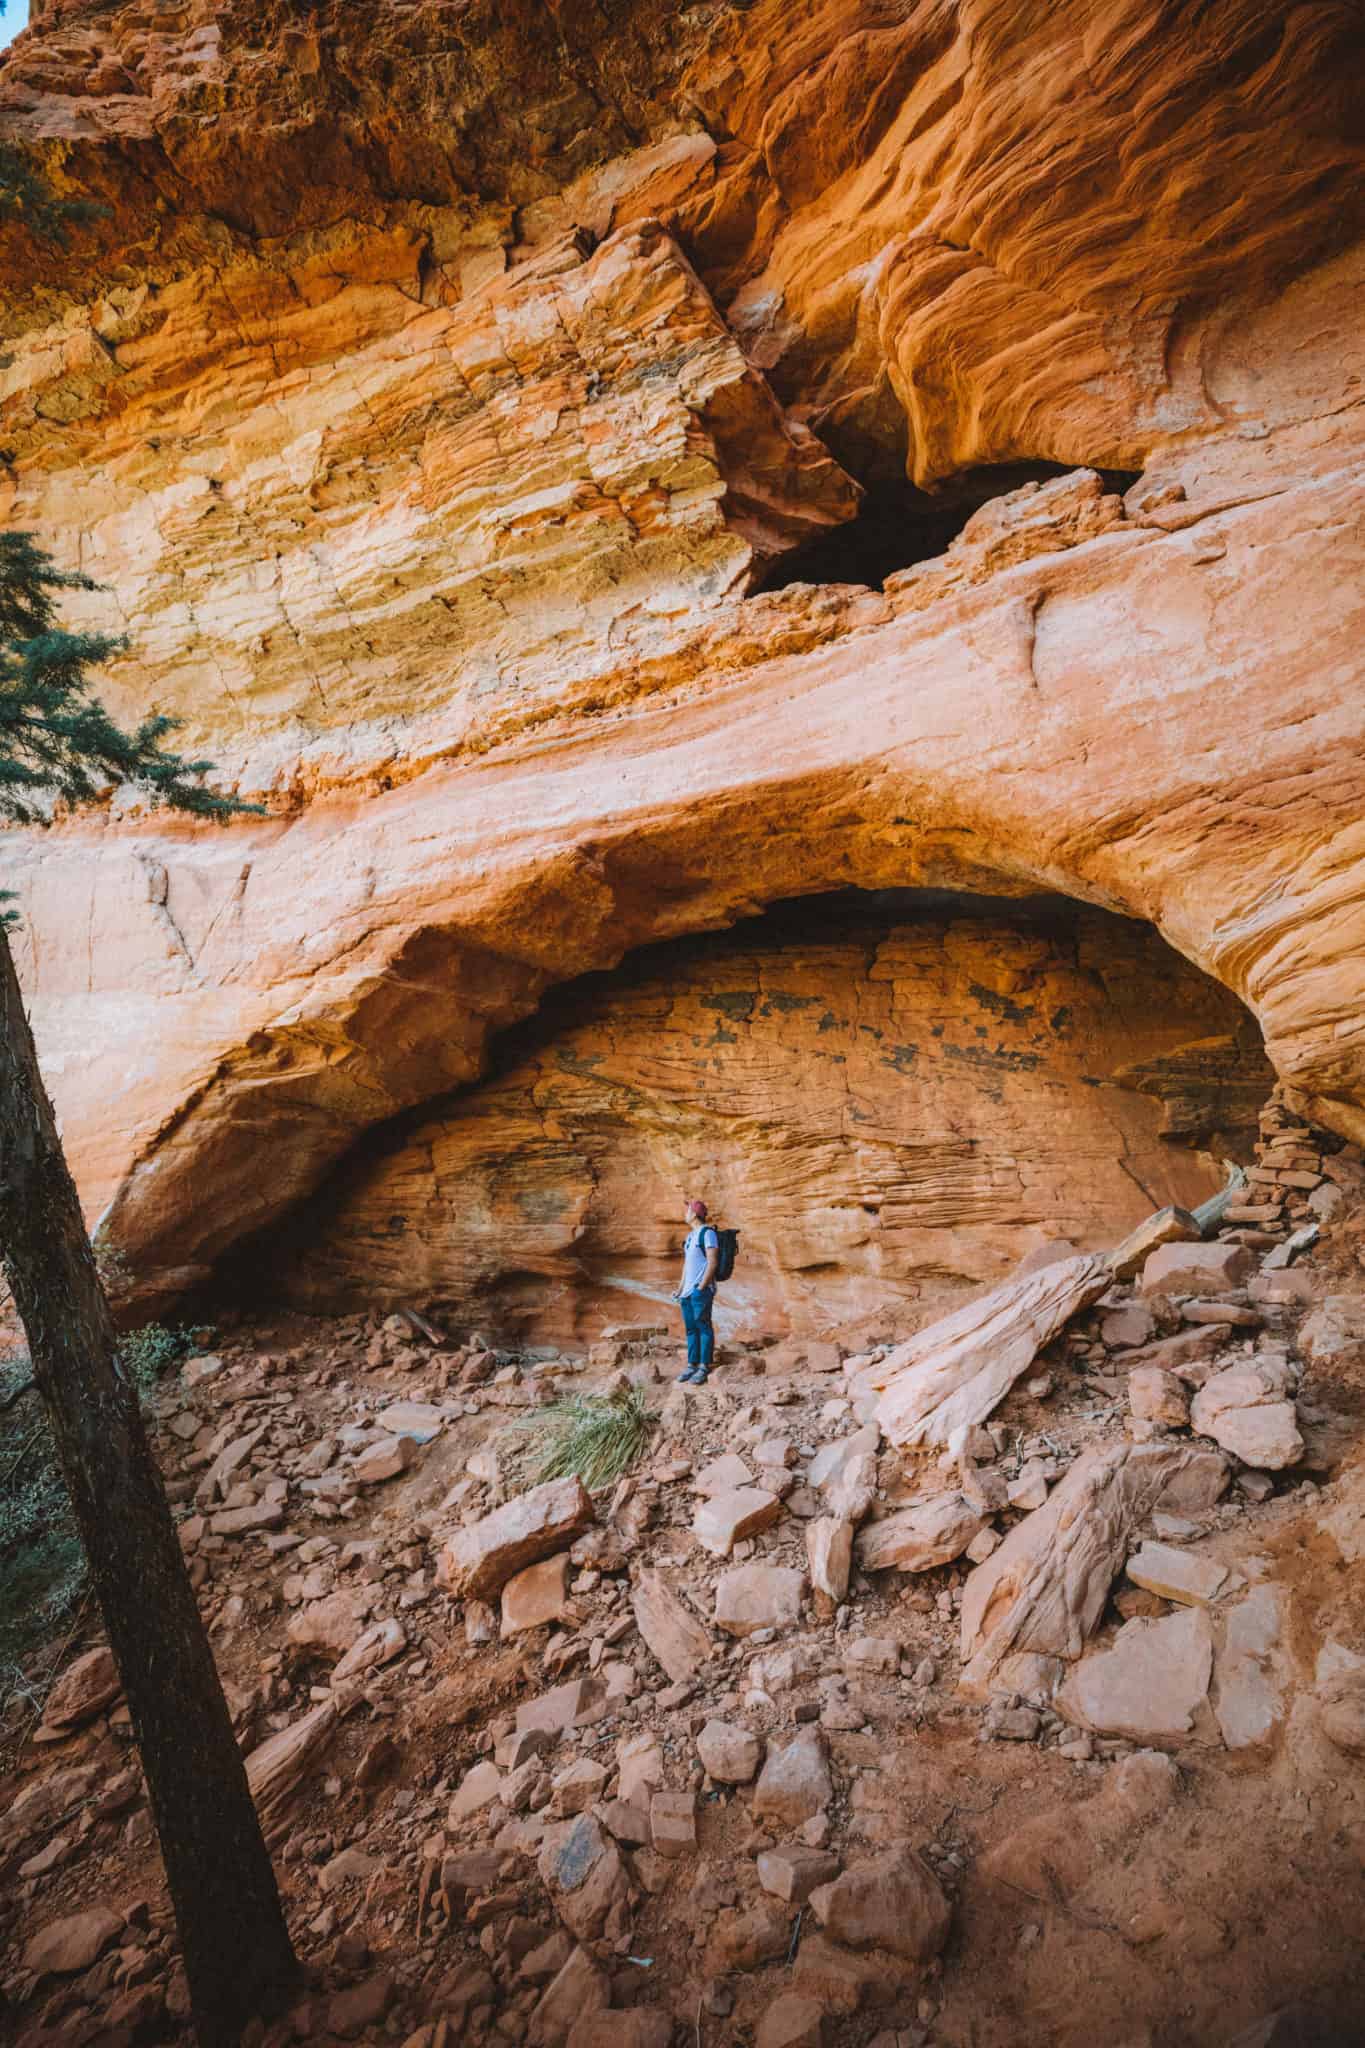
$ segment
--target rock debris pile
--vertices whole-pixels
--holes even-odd
[[[1158,1217],[1097,1276],[1068,1246],[980,1306],[877,1356],[776,1346],[733,1355],[705,1390],[674,1385],[675,1340],[659,1326],[620,1326],[582,1358],[505,1358],[478,1335],[456,1344],[415,1314],[259,1332],[230,1325],[162,1397],[168,1482],[311,1983],[269,2039],[590,2048],[680,2042],[955,2044],[980,2003],[975,1954],[1013,1954],[1025,2014],[1034,1946],[1152,1940],[1191,1817],[1227,1845],[1224,1883],[1256,1890],[1238,1855],[1244,1800],[1276,1806],[1286,1772],[1345,1773],[1365,1749],[1365,1650],[1354,1595],[1309,1615],[1292,1562],[1306,1532],[1352,1561],[1365,1552],[1365,1475],[1352,1421],[1365,1380],[1365,1169],[1356,1150],[1300,1124],[1278,1098],[1267,1107],[1252,1189],[1208,1238],[1183,1214]],[[145,1803],[110,1657],[97,1645],[68,1664],[20,1754],[0,1829],[12,1963],[3,1986],[26,2048],[176,2038],[187,2012]],[[643,1391],[658,1422],[641,1463],[595,1497],[574,1477],[536,1482],[519,1423],[564,1387]],[[962,1385],[963,1328],[999,1326],[1011,1301],[1033,1335],[949,1439],[897,1447],[882,1427],[905,1378],[948,1356]],[[1113,1856],[1140,1820],[1144,1842],[1117,1898]],[[1324,1906],[1315,1968],[1327,1975],[1341,1929]],[[1203,2040],[1232,2039],[1220,2013],[1212,1985]],[[1071,1313],[1031,1322],[1040,1284]],[[1342,1840],[1360,1843],[1365,1817],[1346,1796]],[[1144,1991],[1158,2027],[1171,1991]]]

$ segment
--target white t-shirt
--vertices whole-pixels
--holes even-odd
[[[687,1236],[684,1246],[684,1266],[681,1292],[685,1294],[693,1291],[700,1286],[705,1272],[708,1252],[719,1247],[716,1229],[708,1224],[702,1224]]]

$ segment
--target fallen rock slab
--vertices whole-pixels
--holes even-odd
[[[1201,1609],[1186,1609],[1157,1620],[1137,1618],[1122,1625],[1109,1648],[1090,1652],[1067,1676],[1054,1699],[1055,1710],[1072,1723],[1095,1733],[1155,1746],[1181,1742],[1194,1732],[1208,1698],[1213,1658],[1213,1637],[1209,1616]]]
[[[113,1942],[122,1932],[125,1924],[121,1917],[105,1907],[93,1907],[50,1923],[30,1939],[23,1952],[23,1968],[38,1977],[75,1975],[87,1969]]]
[[[498,1592],[515,1574],[566,1547],[595,1523],[596,1517],[591,1497],[576,1476],[543,1484],[511,1500],[451,1538],[439,1553],[438,1573],[445,1586],[455,1595],[487,1598]]]
[[[714,1556],[727,1558],[736,1542],[756,1534],[776,1521],[782,1513],[781,1501],[777,1495],[755,1486],[733,1490],[723,1490],[706,1499],[698,1506],[692,1525],[693,1534],[700,1545]]]
[[[1113,1275],[1104,1258],[1083,1255],[1048,1265],[1040,1271],[1016,1277],[922,1331],[861,1375],[857,1385],[881,1391],[876,1417],[884,1435],[896,1445],[929,1444],[958,1448],[968,1429],[985,1420],[1058,1329],[1109,1289]]]
[[[823,2048],[826,2037],[823,2007],[815,2001],[794,1992],[783,1992],[769,2005],[759,2023],[755,2040],[757,2048]]]
[[[1132,1583],[1165,1599],[1182,1605],[1207,1605],[1215,1599],[1228,1580],[1228,1569],[1197,1553],[1166,1544],[1148,1541],[1127,1560],[1126,1572]]]
[[[912,1504],[862,1528],[853,1545],[859,1566],[866,1571],[897,1570],[907,1573],[923,1572],[951,1562],[963,1554],[984,1526],[983,1519],[960,1492],[946,1492]]]
[[[1191,1443],[1115,1443],[1094,1446],[1077,1459],[1044,1506],[1012,1529],[991,1557],[971,1574],[963,1596],[961,1620],[962,1691],[983,1699],[994,1689],[1005,1661],[1023,1655],[1075,1661],[1099,1623],[1112,1585],[1133,1546],[1136,1531],[1158,1507],[1176,1511],[1190,1497],[1220,1497],[1230,1478],[1226,1460]]]
[[[713,1719],[706,1723],[697,1738],[698,1756],[709,1777],[716,1782],[734,1784],[749,1783],[757,1771],[763,1750],[762,1740],[745,1727]]]
[[[758,1880],[765,1891],[789,1904],[802,1906],[813,1891],[839,1877],[839,1859],[828,1852],[795,1844],[786,1844],[761,1852],[756,1861]]]
[[[806,1524],[806,1544],[809,1575],[817,1609],[828,1617],[847,1597],[852,1561],[853,1539],[853,1522],[831,1516],[821,1516]]]
[[[626,1931],[629,1903],[629,1886],[618,1846],[592,1815],[584,1814],[564,1826],[553,1828],[547,1835],[538,1862],[539,1872],[562,1922],[580,1942],[617,1938]]]
[[[1286,1646],[1286,1597],[1282,1588],[1270,1583],[1252,1587],[1241,1601],[1226,1613],[1215,1657],[1213,1705],[1221,1736],[1228,1749],[1262,1748],[1271,1743],[1283,1722],[1289,1677]]]
[[[81,1655],[63,1674],[47,1699],[43,1720],[44,1729],[64,1732],[75,1728],[99,1713],[120,1695],[122,1686],[112,1652],[108,1647],[102,1646]]]
[[[1286,1368],[1278,1363],[1251,1362],[1217,1373],[1198,1390],[1191,1407],[1191,1426],[1248,1465],[1263,1470],[1279,1470],[1298,1463],[1306,1449],[1289,1392],[1290,1381]]]
[[[840,1877],[810,1894],[809,1907],[829,1937],[847,1948],[885,1950],[915,1964],[925,1964],[940,1953],[946,1941],[951,1919],[951,1906],[935,1874],[909,1844],[902,1843],[845,1871]]]
[[[829,1771],[824,1738],[817,1727],[810,1725],[801,1728],[793,1739],[784,1746],[770,1748],[755,1790],[752,1809],[755,1819],[771,1819],[784,1828],[794,1830],[826,1809],[833,1797],[833,1786]]]
[[[1107,1255],[1107,1263],[1113,1276],[1120,1280],[1130,1279],[1141,1269],[1150,1255],[1159,1248],[1168,1244],[1186,1242],[1197,1243],[1203,1238],[1199,1221],[1189,1212],[1178,1207],[1168,1206],[1156,1212],[1139,1225]]]
[[[1143,1265],[1139,1286],[1141,1294],[1201,1295],[1240,1287],[1256,1268],[1255,1255],[1244,1246],[1232,1242],[1218,1241],[1199,1243],[1167,1243],[1152,1252]]]
[[[564,1552],[526,1568],[508,1580],[501,1592],[500,1637],[505,1640],[535,1628],[546,1626],[561,1619],[569,1607],[567,1586],[568,1554]]]
[[[1129,1375],[1128,1390],[1130,1412],[1135,1418],[1175,1428],[1188,1427],[1190,1422],[1190,1396],[1175,1375],[1154,1364],[1135,1367]]]
[[[734,1637],[745,1637],[760,1629],[793,1626],[800,1618],[804,1574],[792,1568],[752,1564],[733,1568],[721,1575],[716,1585],[714,1618],[718,1627]]]
[[[632,1591],[632,1608],[639,1634],[673,1683],[690,1682],[714,1653],[715,1640],[677,1596],[659,1571],[643,1567],[637,1574]]]

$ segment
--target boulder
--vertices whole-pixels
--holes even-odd
[[[856,1865],[829,1884],[812,1891],[808,1904],[828,1936],[847,1948],[885,1950],[915,1964],[926,1964],[940,1953],[946,1941],[951,1918],[951,1906],[935,1874],[909,1844],[900,1843],[868,1861]]]
[[[122,1687],[112,1651],[102,1646],[91,1650],[75,1660],[62,1675],[47,1699],[43,1718],[45,1730],[66,1732],[90,1719],[119,1697]]]
[[[1365,1366],[1365,1295],[1330,1295],[1299,1327],[1298,1342],[1300,1353],[1315,1366],[1339,1371],[1350,1371]]]
[[[1190,1607],[1158,1620],[1134,1619],[1121,1626],[1110,1647],[1089,1653],[1068,1675],[1055,1698],[1056,1710],[1067,1720],[1094,1733],[1156,1746],[1184,1741],[1195,1732],[1206,1703],[1212,1671],[1213,1641],[1210,1621],[1204,1610]]]
[[[693,1792],[663,1789],[653,1792],[650,1803],[650,1826],[652,1847],[662,1856],[675,1858],[691,1852],[696,1846],[696,1802]]]
[[[1286,1367],[1276,1362],[1252,1361],[1215,1374],[1196,1393],[1191,1410],[1192,1427],[1250,1466],[1264,1470],[1279,1470],[1299,1462],[1306,1447],[1298,1428],[1294,1402],[1288,1398],[1290,1383]]]
[[[790,1945],[792,1922],[790,1915],[765,1898],[753,1906],[740,1910],[725,1910],[716,1917],[705,1953],[705,1968],[708,1975],[723,1976],[738,1972],[752,1972],[771,1962],[785,1958]]]
[[[833,1786],[829,1771],[823,1734],[813,1725],[805,1725],[785,1746],[770,1747],[755,1790],[752,1809],[755,1818],[772,1820],[785,1829],[794,1830],[826,1809],[833,1798]]]
[[[597,1519],[591,1499],[578,1477],[571,1477],[546,1483],[516,1497],[469,1527],[458,1531],[439,1552],[438,1571],[443,1584],[455,1595],[486,1598],[499,1591],[516,1573],[568,1546]]]
[[[1173,1206],[1161,1209],[1146,1219],[1107,1255],[1107,1264],[1117,1280],[1131,1279],[1143,1266],[1153,1252],[1166,1245],[1201,1241],[1202,1233],[1198,1220],[1188,1211]]]
[[[742,1784],[751,1781],[759,1766],[763,1748],[760,1738],[745,1728],[719,1720],[708,1720],[696,1739],[698,1756],[709,1777],[719,1783]]]
[[[822,2048],[826,2040],[824,2009],[818,2002],[794,1992],[785,1992],[778,1995],[766,2009],[759,2023],[755,2039],[755,2048]]]
[[[713,1654],[715,1641],[656,1570],[640,1568],[632,1589],[632,1607],[639,1634],[673,1683],[685,1683],[693,1679]]]
[[[876,1416],[884,1435],[895,1445],[930,1444],[956,1448],[974,1424],[983,1422],[1032,1363],[1039,1350],[1074,1316],[1105,1292],[1113,1279],[1105,1260],[1083,1254],[1012,1279],[929,1326],[863,1373],[857,1385],[882,1392]]]
[[[121,1935],[125,1922],[107,1907],[95,1906],[49,1923],[28,1941],[22,1956],[23,1968],[37,1977],[75,1975],[87,1969]]]
[[[926,1571],[956,1560],[980,1532],[984,1521],[960,1492],[945,1492],[916,1502],[862,1528],[853,1546],[858,1563],[866,1572],[893,1569],[908,1573]]]
[[[374,1485],[398,1476],[411,1468],[419,1455],[419,1445],[413,1437],[401,1436],[380,1440],[367,1446],[355,1460],[351,1473],[352,1480],[361,1485]]]
[[[555,1819],[566,1819],[585,1812],[602,1797],[608,1776],[605,1766],[590,1758],[579,1758],[559,1771],[551,1780],[550,1816]],[[539,1768],[533,1764],[529,1768]]]
[[[470,1818],[498,1799],[502,1783],[502,1775],[492,1761],[485,1760],[474,1765],[464,1776],[451,1800],[448,1813],[448,1824],[452,1832],[457,1832],[462,1821]]]
[[[727,1558],[736,1542],[753,1535],[775,1522],[782,1513],[781,1502],[777,1495],[756,1487],[719,1491],[700,1503],[694,1516],[692,1527],[696,1540],[714,1556]]]
[[[806,1543],[809,1575],[817,1611],[829,1616],[847,1597],[852,1558],[854,1525],[851,1521],[831,1516],[820,1516],[806,1524]]]
[[[1150,1364],[1136,1367],[1130,1372],[1128,1383],[1129,1409],[1135,1418],[1177,1428],[1189,1427],[1190,1418],[1190,1396],[1177,1378],[1159,1366]]]
[[[1349,1757],[1365,1759],[1365,1672],[1341,1674],[1327,1681],[1321,1689],[1317,1715],[1318,1725],[1322,1733],[1333,1746]]]
[[[839,1874],[839,1859],[827,1852],[795,1844],[785,1844],[759,1853],[756,1865],[759,1881],[764,1890],[790,1904],[802,1906],[816,1888],[831,1883]]]
[[[792,1568],[755,1564],[734,1567],[720,1576],[715,1591],[715,1622],[728,1634],[742,1638],[762,1629],[794,1625],[800,1618],[804,1574]]]
[[[569,1607],[567,1587],[568,1555],[562,1552],[514,1574],[501,1589],[500,1635],[504,1641],[532,1629],[546,1626],[563,1618]]]
[[[1190,1497],[1217,1497],[1228,1483],[1226,1461],[1188,1442],[1138,1444],[1124,1441],[1095,1445],[1076,1460],[1043,1507],[1015,1526],[990,1558],[971,1574],[964,1592],[961,1619],[962,1690],[979,1699],[997,1688],[997,1675],[1006,1661],[1021,1656],[1071,1660],[1080,1656],[1103,1613],[1113,1581],[1132,1549],[1135,1533],[1158,1507],[1177,1512]]]
[[[1147,1344],[1155,1334],[1156,1326],[1152,1313],[1145,1303],[1134,1301],[1110,1312],[1100,1319],[1100,1338],[1109,1349],[1124,1349],[1137,1347]]]
[[[1127,1560],[1127,1575],[1133,1584],[1174,1603],[1185,1605],[1207,1605],[1215,1599],[1228,1580],[1227,1568],[1195,1552],[1158,1542],[1147,1541]]]
[[[618,1846],[592,1815],[585,1814],[548,1832],[538,1860],[538,1869],[561,1921],[580,1942],[617,1939],[627,1929],[630,1888]]]
[[[1255,1255],[1243,1245],[1225,1241],[1191,1243],[1167,1243],[1152,1252],[1144,1263],[1139,1284],[1142,1294],[1199,1295],[1241,1287],[1256,1268]]]

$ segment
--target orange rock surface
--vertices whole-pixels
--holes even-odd
[[[308,1309],[427,1302],[454,1319],[492,1318],[506,1335],[569,1342],[649,1311],[677,1285],[682,1191],[701,1190],[717,1216],[742,1224],[742,1259],[716,1311],[722,1335],[748,1336],[879,1318],[887,1328],[1000,1277],[1019,1256],[1054,1237],[1107,1246],[1147,1207],[1201,1201],[1221,1180],[1206,1152],[1238,1149],[1270,1077],[1246,1012],[1141,928],[1063,906],[1028,917],[861,914],[843,903],[768,920],[727,940],[668,946],[557,1000],[503,1049],[497,1076],[375,1142],[317,1192],[268,1281],[253,1250],[255,1282]],[[1201,1069],[1202,1089],[1185,1077],[1186,1059]],[[1148,1093],[1132,1092],[1134,1064]]]
[[[120,714],[173,709],[227,778],[273,811],[219,833],[144,815],[124,791],[100,814],[6,842],[25,914],[19,949],[44,1064],[92,1220],[102,1215],[151,1302],[205,1279],[228,1251],[305,1199],[365,1130],[478,1078],[495,1037],[562,983],[649,942],[727,925],[778,899],[855,886],[1062,894],[1145,921],[1255,1013],[1272,1062],[1331,1128],[1365,1135],[1365,830],[1362,826],[1362,195],[1354,117],[1365,60],[1352,8],[1290,13],[1234,0],[1195,18],[1165,0],[879,4],[637,6],[604,24],[529,5],[322,7],[295,23],[259,3],[50,0],[0,61],[0,138],[34,152],[56,185],[107,207],[65,250],[4,230],[1,521],[28,526],[107,587],[71,613],[130,635],[107,692]],[[782,583],[841,524],[868,582]],[[1040,461],[1082,472],[990,499]],[[983,506],[944,554],[941,528]]]

